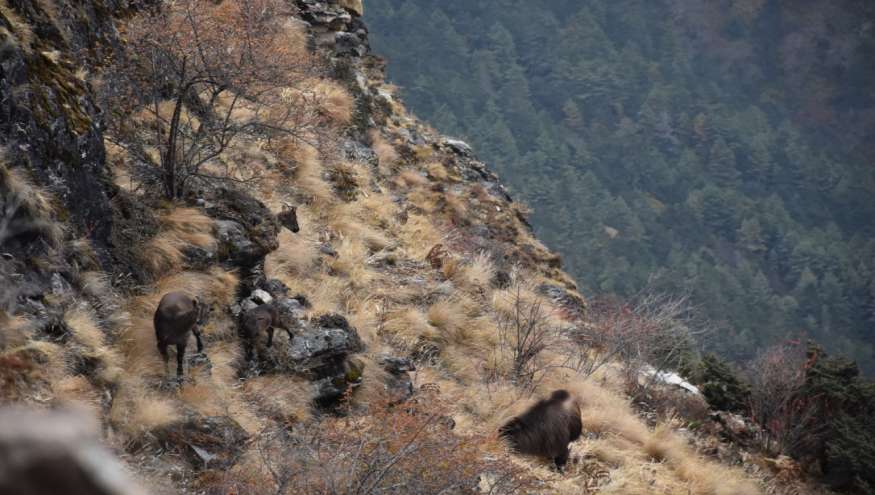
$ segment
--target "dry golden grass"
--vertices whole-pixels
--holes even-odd
[[[321,208],[332,204],[336,199],[330,185],[323,178],[324,168],[317,149],[305,143],[300,142],[296,143],[290,142],[281,151],[280,156],[292,160],[295,165],[295,186],[308,196],[314,207]]]
[[[300,379],[273,375],[275,376],[262,376],[247,380],[242,391],[249,400],[259,411],[263,415],[287,423],[301,422],[310,420],[312,416],[312,405],[313,391],[310,383]]]
[[[63,407],[77,407],[85,410],[91,415],[95,417],[99,417],[102,410],[102,395],[93,384],[89,382],[87,378],[81,375],[75,376],[66,376],[56,381],[52,385],[55,405]]]
[[[106,304],[108,299],[112,298],[113,292],[109,275],[103,272],[97,271],[87,271],[80,274],[80,285],[83,293],[96,299]]]
[[[409,307],[404,309],[391,312],[386,316],[386,320],[381,328],[380,334],[389,339],[392,345],[409,351],[415,349],[422,341],[441,342],[443,338],[439,330],[430,324],[426,315],[414,307]]]
[[[77,359],[82,356],[98,360],[102,364],[99,373],[99,378],[109,383],[116,383],[124,373],[122,356],[113,347],[108,344],[104,331],[98,326],[95,314],[81,305],[65,312],[64,320],[71,333],[75,345],[70,346],[70,352],[77,354],[67,359]]]
[[[447,213],[457,222],[467,219],[468,213],[468,205],[466,200],[460,195],[456,193],[450,192],[443,197],[446,207]]]
[[[159,234],[147,243],[141,253],[142,260],[152,275],[157,276],[171,273],[182,269],[185,260],[185,256],[178,240],[171,237],[166,237]]]
[[[408,189],[418,187],[426,187],[429,183],[428,179],[419,172],[412,169],[405,169],[398,174],[395,181],[398,186]]]
[[[385,175],[389,175],[397,164],[400,158],[398,153],[394,146],[387,141],[383,137],[378,131],[374,130],[369,134],[371,141],[371,147],[377,156],[381,172]]]
[[[429,177],[434,180],[443,182],[450,178],[446,168],[442,163],[438,162],[431,162],[433,163],[428,163],[425,167]]]
[[[130,382],[125,382],[114,399],[109,415],[109,419],[116,429],[131,438],[135,438],[147,432],[172,423],[180,419],[178,408],[174,401],[160,396]]]
[[[362,287],[368,285],[372,280],[374,276],[373,271],[368,268],[366,261],[368,254],[368,247],[363,243],[351,238],[345,238],[336,249],[337,253],[336,257],[329,258],[326,263],[332,275],[346,277],[350,283],[355,287]]]
[[[215,251],[216,243],[213,230],[214,224],[212,220],[195,208],[174,208],[160,217],[161,231],[142,248],[140,256],[154,276],[168,275],[183,268],[185,260],[184,250],[191,246]]]
[[[438,211],[438,205],[442,203],[444,195],[427,188],[420,188],[409,191],[406,197],[409,203],[426,212],[431,213]]]
[[[363,203],[357,201],[350,203],[343,203],[335,205],[325,211],[324,222],[337,238],[356,244],[361,244],[372,252],[384,249],[395,243],[381,230],[372,226],[368,219],[373,218],[371,213],[366,210]]]
[[[491,258],[487,253],[482,252],[477,255],[468,263],[464,265],[453,280],[461,286],[471,288],[482,290],[486,290],[490,288],[491,281],[495,273],[495,268]]]
[[[362,376],[362,380],[356,389],[352,397],[352,404],[359,406],[367,406],[373,403],[379,403],[386,399],[386,387],[385,385],[390,378],[390,374],[372,357],[379,353],[372,352],[368,355],[357,358],[358,364],[363,365]]]
[[[480,308],[472,301],[459,298],[439,300],[430,306],[427,313],[427,317],[429,324],[438,329],[441,333],[444,341],[461,346],[473,347],[479,350],[495,345],[498,333],[496,325],[491,318],[484,316],[479,316]]]
[[[398,207],[388,195],[380,193],[371,193],[358,199],[358,201],[366,215],[366,220],[374,227],[386,228],[393,224],[397,221],[398,211]]]
[[[5,311],[0,311],[0,350],[15,348],[26,344],[30,336],[33,329],[32,321],[22,316],[8,316]]]
[[[413,258],[419,260],[424,260],[427,255],[432,248],[443,241],[443,237],[434,226],[430,219],[425,215],[410,214],[406,223],[399,228],[398,237],[407,253]]]
[[[97,325],[91,312],[80,306],[68,311],[64,316],[64,320],[71,332],[73,339],[78,343],[87,349],[92,352],[105,347],[104,333]]]
[[[334,122],[341,125],[346,125],[350,123],[355,109],[355,103],[348,91],[335,81],[324,79],[313,81],[310,85],[311,90],[315,93],[317,105],[322,113],[326,115]]]
[[[272,278],[299,276],[306,275],[315,269],[316,263],[319,258],[319,253],[315,245],[300,235],[294,234],[284,229],[280,232],[278,249],[268,255],[265,262],[265,273]]]
[[[27,174],[27,171],[23,168],[14,168],[10,169],[0,163],[0,182],[10,193],[14,194],[20,203],[20,207],[26,209],[29,214],[38,218],[50,218],[55,212],[52,199],[50,195],[35,185]],[[4,156],[0,154],[0,162],[4,161]]]
[[[146,298],[152,304],[148,314],[150,318],[157,307],[158,302],[163,295],[172,291],[183,291],[199,297],[208,304],[216,304],[220,306],[229,306],[234,302],[236,287],[239,281],[237,273],[214,266],[207,272],[184,272],[163,278],[155,284],[156,291]]]

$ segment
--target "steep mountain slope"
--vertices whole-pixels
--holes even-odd
[[[812,337],[836,352],[854,357],[871,374],[875,361],[872,337],[875,228],[875,180],[871,142],[875,128],[873,12],[872,2],[686,1],[592,1],[576,2],[373,0],[368,11],[376,51],[393,60],[388,74],[412,109],[443,131],[470,140],[520,197],[533,207],[533,222],[541,239],[561,253],[586,294],[633,296],[648,285],[674,293],[690,293],[720,329],[711,348],[740,362],[750,359],[765,346],[800,337]]]
[[[724,440],[732,434],[711,417],[702,399],[647,383],[648,396],[633,403],[625,392],[638,387],[643,355],[627,349],[625,366],[599,347],[600,332],[558,258],[533,236],[524,211],[465,143],[445,138],[407,113],[384,80],[383,60],[370,54],[360,1],[232,2],[176,1],[155,12],[110,3],[0,2],[3,97],[0,230],[0,404],[38,408],[77,407],[102,424],[102,439],[152,493],[464,493],[559,492],[743,494],[774,490],[804,490],[789,462],[776,467]],[[258,100],[251,92],[234,108],[243,86],[185,92],[166,80],[141,78],[138,94],[118,92],[116,72],[155,53],[134,51],[144,39],[177,49],[209,40],[222,63],[202,85],[217,79],[239,47],[260,39],[277,60],[259,60],[266,66],[288,56],[301,71],[296,86],[282,87],[266,112],[272,116],[290,102],[305,125],[297,133],[243,132],[229,124],[254,122]],[[586,436],[573,445],[574,462],[559,474],[544,462],[512,455],[495,436],[499,426],[533,399],[565,387],[579,398]],[[171,291],[185,291],[213,310],[203,328],[204,354],[188,349],[181,383],[164,373],[152,319],[161,297]],[[160,148],[176,126],[187,140],[218,128],[240,131],[200,168],[179,196],[165,191],[167,151]],[[281,326],[271,347],[258,344],[250,361],[238,331],[242,313],[269,301],[275,302]],[[645,325],[622,310],[609,317]],[[259,98],[273,90],[262,79],[256,85]],[[658,408],[654,396],[670,404]]]

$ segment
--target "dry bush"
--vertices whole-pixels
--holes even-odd
[[[791,452],[801,444],[806,436],[813,434],[811,428],[815,410],[799,393],[806,380],[806,361],[805,351],[798,345],[777,345],[764,350],[746,367],[750,389],[749,403],[751,419],[761,428],[759,440],[765,450],[776,454],[782,451]]]
[[[644,393],[655,381],[658,373],[652,373],[642,386],[639,379],[644,368],[650,366],[657,372],[678,368],[692,352],[694,339],[708,333],[710,329],[696,320],[696,316],[686,297],[675,297],[645,293],[629,304],[612,299],[595,300],[589,308],[587,324],[568,330],[568,337],[574,345],[567,348],[571,364],[584,376],[588,376],[614,360],[621,362],[626,374],[627,385],[633,388],[633,394]]]
[[[360,188],[367,183],[362,177],[361,171],[363,167],[361,167],[354,163],[343,161],[334,164],[328,168],[328,174],[330,181],[339,197],[345,201],[355,201],[359,194]]]
[[[288,5],[278,0],[251,0],[217,3],[201,0],[184,0],[143,11],[126,23],[127,52],[132,56],[119,58],[109,74],[111,79],[102,85],[111,139],[134,158],[144,183],[161,182],[166,198],[182,198],[201,181],[241,181],[227,170],[214,171],[224,153],[243,137],[311,137],[326,125],[325,119],[317,110],[316,95],[306,85],[325,70],[308,51],[300,24],[290,21]],[[137,112],[145,115],[146,119],[130,119]],[[327,98],[336,105],[338,97]]]
[[[549,360],[545,360],[542,354],[558,345],[560,341],[559,329],[554,326],[550,313],[551,308],[543,299],[530,297],[531,291],[522,280],[517,279],[514,284],[505,294],[510,299],[501,302],[505,310],[498,313],[498,327],[499,351],[507,354],[512,364],[508,378],[522,388],[528,389],[535,385],[540,377],[553,365]]]
[[[531,480],[503,456],[489,438],[464,438],[454,435],[441,420],[447,410],[441,403],[423,400],[391,408],[388,401],[371,403],[368,416],[345,418],[328,418],[320,423],[298,429],[292,435],[282,430],[265,430],[256,441],[256,445],[273,482],[270,492],[278,494],[293,493],[316,494],[339,493],[350,494],[405,493],[435,494],[440,493],[477,493],[481,487],[485,493],[513,493],[532,488]]]

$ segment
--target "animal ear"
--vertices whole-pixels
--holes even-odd
[[[198,307],[200,303],[199,298],[195,296],[195,297],[192,298],[192,302],[194,306],[194,307]]]

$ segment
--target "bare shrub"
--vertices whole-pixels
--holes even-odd
[[[127,53],[107,73],[112,75],[103,85],[111,140],[128,151],[138,165],[135,179],[140,183],[161,182],[167,198],[181,198],[198,181],[229,181],[248,182],[255,179],[240,169],[229,170],[242,164],[219,160],[220,156],[241,137],[269,140],[276,135],[307,141],[332,119],[319,111],[319,98],[337,98],[307,89],[321,73],[321,67],[307,51],[305,34],[291,19],[287,4],[279,0],[246,0],[218,3],[205,0],[181,0],[162,4],[159,8],[145,11],[130,21],[126,27]]]
[[[571,348],[572,354],[571,366],[585,376],[589,376],[607,363],[618,360],[622,364],[629,385],[637,389],[643,371],[647,369],[650,373],[643,386],[645,390],[654,382],[662,371],[681,368],[687,361],[694,348],[694,339],[707,333],[710,329],[696,319],[696,315],[687,298],[682,296],[677,297],[651,293],[645,293],[629,303],[610,298],[593,301],[589,310],[587,324],[569,331],[570,338],[576,345]]]
[[[793,452],[802,444],[805,437],[815,435],[817,426],[811,423],[816,411],[811,398],[802,397],[800,391],[805,382],[805,369],[806,361],[805,352],[801,345],[787,345],[772,346],[758,355],[748,366],[748,375],[750,386],[749,406],[751,419],[760,427],[760,442],[764,449],[771,452]]]
[[[445,416],[446,408],[436,400],[423,400],[390,407],[388,400],[372,401],[367,415],[342,418],[331,418],[290,431],[281,429],[266,429],[258,436],[255,446],[273,485],[266,493],[344,494],[459,493],[514,493],[528,486],[528,479],[516,468],[500,455],[487,457],[483,448],[490,440],[485,438],[463,438],[453,434]]]
[[[550,308],[541,297],[529,297],[531,293],[522,280],[517,279],[508,292],[510,296],[508,310],[499,312],[498,318],[499,350],[509,355],[510,363],[509,378],[518,385],[525,388],[532,388],[537,382],[537,378],[556,364],[541,359],[543,352],[556,347],[560,341],[560,331],[552,324]]]

